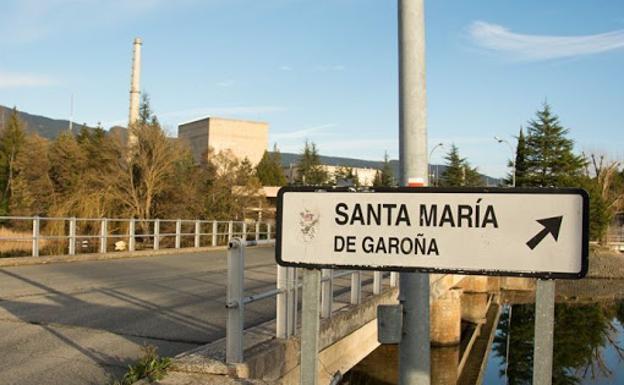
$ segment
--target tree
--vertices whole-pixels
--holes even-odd
[[[516,136],[517,142],[515,158],[514,162],[509,162],[508,166],[512,168],[512,172],[515,172],[515,187],[522,187],[527,185],[526,177],[527,173],[527,146],[526,139],[522,126],[517,137]],[[513,181],[513,176],[511,173],[503,180],[507,185],[511,185]]]
[[[552,113],[549,105],[544,103],[543,108],[537,111],[535,119],[529,121],[526,149],[526,176],[525,180],[527,186],[551,187],[574,186],[577,182],[577,178],[581,176],[585,163],[584,159],[572,153],[574,142],[566,137],[568,130],[562,127],[557,116]]]
[[[12,193],[16,166],[16,160],[25,141],[25,134],[23,124],[19,118],[17,109],[14,107],[7,123],[2,128],[0,132],[0,213],[7,213]]]
[[[470,186],[477,186],[482,185],[482,178],[476,168],[472,168],[465,158],[461,158],[457,146],[453,144],[449,152],[445,157],[447,163],[446,168],[442,174],[441,182],[441,186],[447,187]]]
[[[260,161],[256,166],[255,173],[263,186],[283,186],[287,184],[287,181],[281,166],[281,154],[275,145],[272,153],[265,151]]]
[[[390,164],[389,159],[387,151],[384,155],[384,159],[382,169],[377,171],[374,178],[373,182],[373,186],[378,187],[391,187],[396,186],[396,180],[394,176],[394,173]]]
[[[23,150],[17,153],[14,166],[14,178],[12,190],[12,195],[9,208],[13,215],[33,216],[38,215],[42,216],[47,214],[49,209],[53,205],[55,198],[53,184],[49,177],[50,164],[48,155],[49,147],[49,142],[45,139],[37,135],[28,135],[25,139],[23,145]],[[32,154],[37,154],[37,156],[32,156]]]
[[[334,172],[334,176],[333,177],[336,184],[341,185],[359,187],[360,185],[359,178],[357,174],[352,167],[344,166],[338,166]]]
[[[306,140],[305,143],[304,148],[297,163],[297,174],[295,180],[295,185],[324,185],[329,183],[329,175],[325,168],[321,164],[317,148],[315,144]]]
[[[170,196],[172,190],[178,189],[180,180],[175,180],[176,172],[182,163],[187,161],[187,152],[178,141],[173,141],[168,138],[155,117],[144,115],[151,111],[148,98],[144,97],[139,120],[132,128],[136,137],[136,141],[129,152],[119,160],[119,165],[122,171],[119,180],[115,181],[116,185],[115,192],[124,209],[124,214],[137,219],[150,219],[166,213],[164,209],[167,205],[165,197]]]

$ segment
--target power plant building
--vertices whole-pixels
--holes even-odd
[[[231,151],[235,156],[241,160],[246,158],[254,165],[258,164],[268,146],[269,125],[263,122],[229,119],[213,117],[208,117],[178,124],[178,138],[189,143],[195,161],[199,162],[211,147],[216,153],[227,150]]]

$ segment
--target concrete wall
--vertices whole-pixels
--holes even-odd
[[[178,137],[190,145],[195,160],[199,162],[202,156],[210,147],[217,153],[221,151],[230,150],[238,159],[248,158],[254,166],[259,162],[268,146],[268,138],[269,128],[268,123],[210,117],[182,124],[178,125]]]

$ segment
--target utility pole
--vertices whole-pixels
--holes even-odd
[[[425,57],[424,0],[398,0],[399,82],[399,134],[400,180],[402,186],[408,186],[411,179],[426,185],[428,180],[426,112]],[[400,273],[400,292],[399,299],[403,309],[403,324],[402,337],[399,347],[399,385],[430,385],[430,340],[429,275],[424,273]]]

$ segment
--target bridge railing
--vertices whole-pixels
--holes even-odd
[[[299,290],[302,286],[299,277],[300,269],[292,267],[284,267],[277,265],[277,278],[275,288],[267,291],[245,296],[244,285],[245,259],[245,248],[250,246],[274,244],[276,240],[272,239],[256,241],[246,241],[240,238],[234,238],[229,242],[227,258],[228,274],[226,298],[227,319],[226,334],[226,363],[239,363],[243,361],[245,305],[265,299],[276,297],[276,338],[287,338],[296,334],[297,328],[297,311],[299,307]],[[354,305],[362,302],[363,290],[362,271],[322,269],[321,278],[321,318],[330,318],[334,310],[335,295],[334,284],[335,279],[350,275],[350,304]],[[389,276],[389,285],[394,288],[398,283],[398,274],[393,272],[385,275],[381,272],[374,271],[372,282],[372,295],[381,294],[384,276]]]
[[[144,220],[128,218],[99,218],[0,216],[0,256],[11,256],[71,255],[89,253],[106,253],[112,251],[127,251],[193,248],[227,245],[232,238],[239,237],[249,240],[266,240],[272,238],[274,229],[269,222],[260,222],[174,219],[154,219]]]

